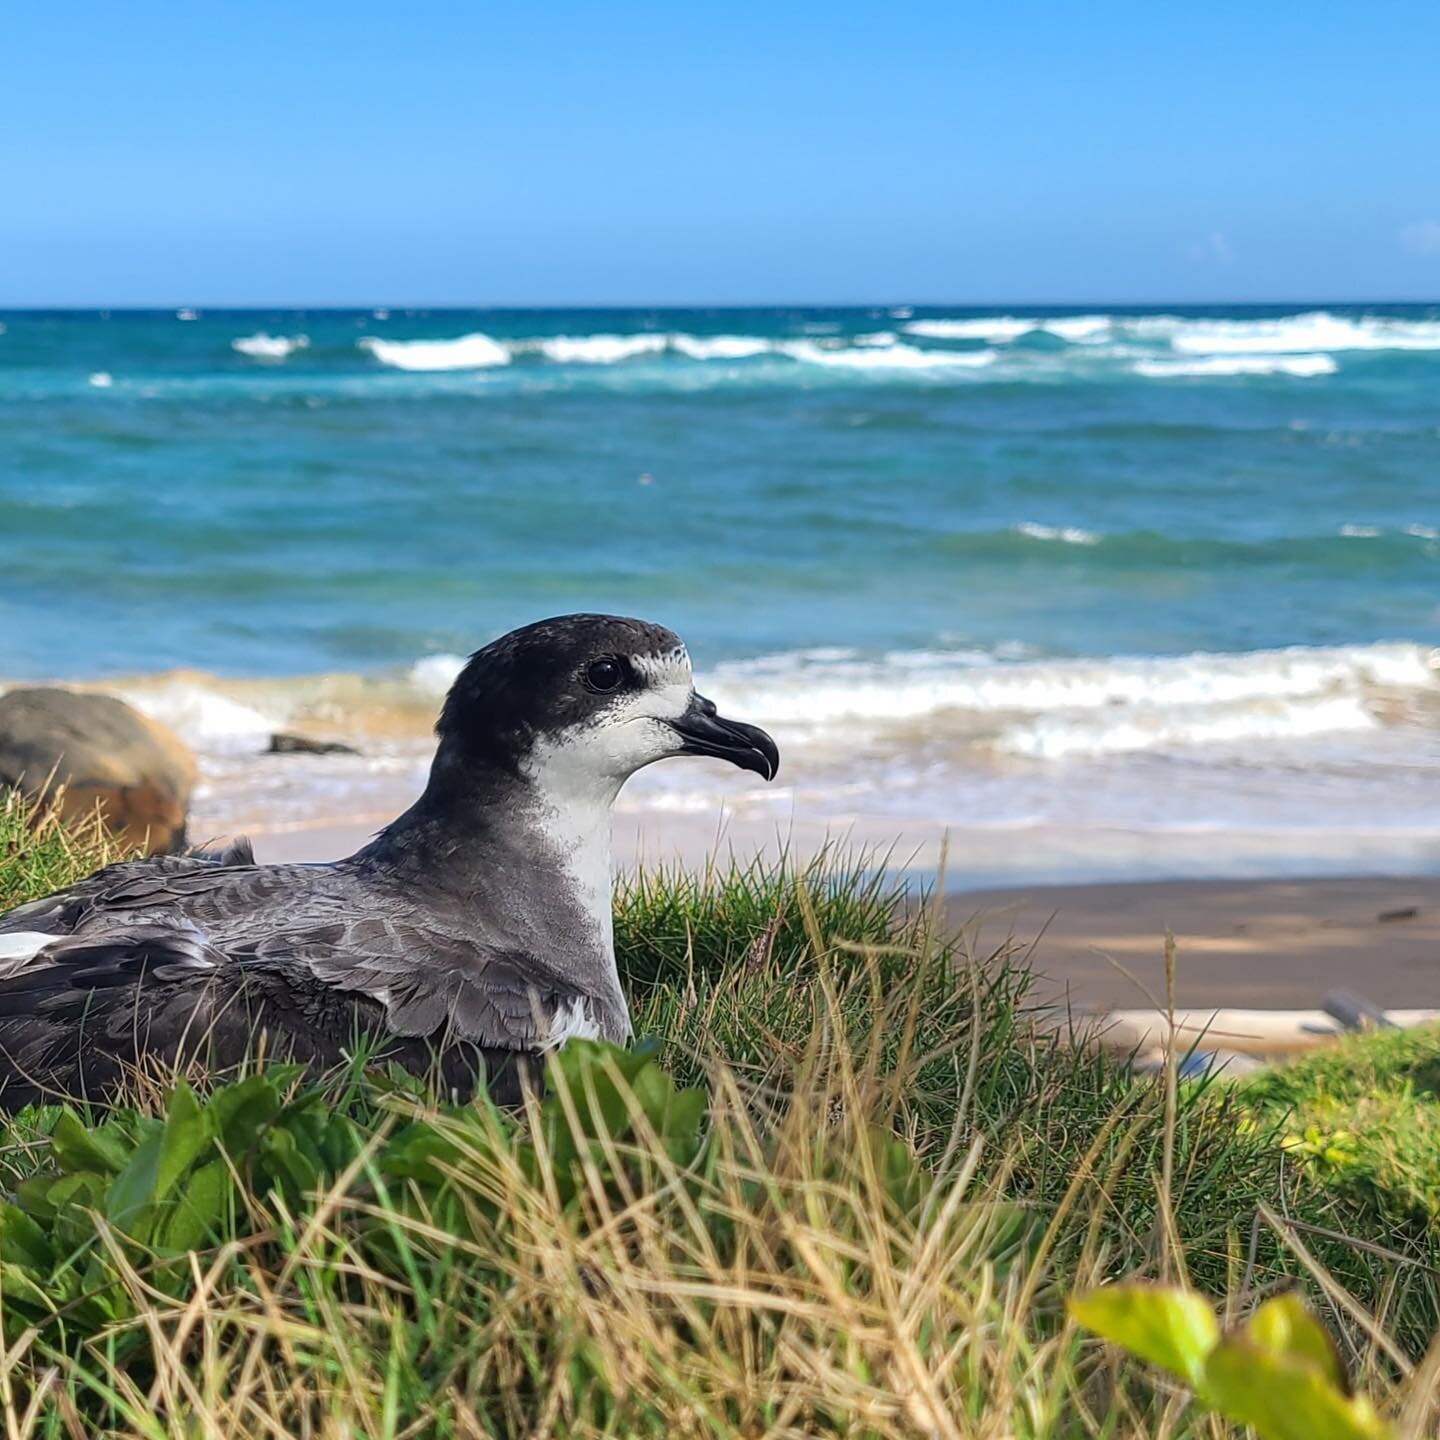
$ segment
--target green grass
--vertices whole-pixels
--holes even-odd
[[[1081,1335],[1064,1314],[1065,1295],[1122,1276],[1184,1277],[1235,1311],[1295,1280],[1315,1298],[1361,1382],[1418,1436],[1429,1422],[1425,1353],[1440,1317],[1440,1249],[1404,1165],[1361,1182],[1285,1145],[1319,1098],[1357,1110],[1383,1096],[1395,1155],[1434,1165],[1418,1114],[1433,1076],[1434,1038],[1382,1036],[1237,1087],[1183,1086],[1168,1105],[1163,1081],[1134,1079],[1034,1022],[1025,967],[1009,954],[972,955],[922,907],[899,907],[864,864],[831,856],[812,865],[643,876],[617,895],[616,944],[643,1049],[635,1055],[571,1046],[544,1106],[507,1118],[482,1105],[447,1112],[416,1086],[348,1074],[316,1088],[280,1071],[192,1104],[181,1091],[164,1118],[148,1090],[131,1110],[55,1127],[54,1109],[17,1120],[0,1146],[0,1181],[19,1201],[0,1218],[0,1332],[12,1361],[0,1374],[0,1410],[7,1436],[472,1436],[476,1435],[1217,1436],[1229,1433],[1132,1363]],[[0,907],[17,903],[105,859],[104,836],[30,825],[17,806],[0,807]]]
[[[1240,1092],[1243,1103],[1283,1126],[1282,1143],[1295,1163],[1329,1193],[1344,1196],[1370,1218],[1370,1226],[1421,1234],[1440,1224],[1440,1025],[1407,1031],[1385,1031],[1355,1037],[1247,1081]]]

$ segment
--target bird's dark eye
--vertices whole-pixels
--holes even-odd
[[[608,693],[617,690],[625,682],[625,670],[620,661],[612,657],[605,657],[591,663],[585,673],[585,682],[588,688],[599,693]]]

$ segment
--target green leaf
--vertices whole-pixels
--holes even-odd
[[[1265,1301],[1248,1319],[1245,1326],[1245,1337],[1260,1348],[1278,1356],[1315,1366],[1330,1384],[1348,1393],[1349,1383],[1340,1355],[1330,1335],[1297,1294],[1290,1293]]]
[[[1130,1284],[1108,1287],[1071,1298],[1066,1304],[1070,1314],[1081,1324],[1138,1357],[1167,1370],[1197,1389],[1204,1372],[1205,1358],[1219,1340],[1219,1326],[1211,1306],[1199,1296],[1176,1287]]]
[[[107,1219],[118,1228],[130,1234],[139,1231],[144,1211],[154,1200],[157,1174],[163,1138],[163,1130],[154,1130],[143,1139],[128,1163],[111,1185],[106,1211]]]
[[[220,1227],[232,1185],[230,1166],[223,1158],[217,1158],[195,1169],[157,1234],[155,1244],[162,1250],[180,1252],[196,1249]]]
[[[181,1080],[171,1093],[156,1163],[152,1199],[157,1202],[164,1200],[194,1162],[210,1143],[210,1134],[205,1117],[190,1087]]]
[[[271,1071],[255,1074],[217,1091],[211,1096],[206,1107],[211,1132],[229,1155],[237,1161],[248,1153],[264,1129],[281,1109],[281,1095]]]
[[[68,1172],[91,1170],[111,1175],[119,1174],[130,1158],[133,1147],[112,1127],[106,1126],[88,1130],[71,1111],[66,1108],[57,1119],[51,1135],[52,1153],[61,1170]]]
[[[1241,1424],[1251,1426],[1263,1440],[1388,1440],[1391,1431],[1364,1398],[1347,1398],[1309,1358],[1293,1358],[1262,1348],[1243,1335],[1233,1334],[1221,1341],[1209,1354],[1197,1393],[1203,1402]]]
[[[7,1204],[0,1207],[0,1262],[23,1265],[47,1273],[53,1267],[55,1256],[45,1233],[32,1217],[15,1205]]]
[[[7,1262],[0,1262],[0,1310],[13,1304],[29,1305],[45,1314],[53,1314],[56,1308],[54,1300],[29,1272],[22,1266]]]
[[[318,1168],[310,1157],[301,1152],[294,1135],[287,1129],[272,1127],[261,1136],[260,1153],[267,1171],[274,1181],[280,1183],[294,1194],[304,1194],[314,1189],[319,1181]]]

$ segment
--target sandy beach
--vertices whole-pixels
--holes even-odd
[[[1351,989],[1384,1008],[1440,1006],[1440,878],[1362,878],[1282,880],[1186,881],[1039,887],[958,894],[947,901],[951,922],[976,934],[979,946],[996,945],[1010,935],[1032,946],[1045,994],[1066,999],[1077,1010],[1142,1007],[1165,996],[1164,937],[1167,928],[1177,937],[1176,1005],[1196,1007],[1314,1008],[1333,989]]]

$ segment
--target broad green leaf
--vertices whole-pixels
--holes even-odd
[[[249,1076],[214,1093],[207,1102],[206,1111],[212,1133],[232,1159],[239,1160],[246,1155],[268,1123],[278,1114],[281,1107],[281,1096],[273,1077],[273,1070]]]
[[[51,1135],[51,1150],[61,1170],[68,1172],[91,1170],[111,1175],[119,1174],[130,1158],[133,1147],[112,1128],[104,1126],[88,1130],[68,1108],[57,1119]]]
[[[1211,1306],[1199,1296],[1179,1288],[1140,1284],[1109,1286],[1068,1300],[1067,1309],[1080,1324],[1145,1360],[1171,1372],[1196,1389],[1203,1375],[1205,1358],[1219,1340],[1219,1326]]]
[[[318,1169],[310,1157],[301,1152],[295,1137],[288,1129],[272,1127],[262,1135],[260,1145],[260,1153],[266,1168],[273,1180],[282,1182],[295,1194],[307,1194],[316,1187],[319,1177]]]
[[[107,1219],[122,1230],[133,1234],[139,1229],[143,1210],[154,1200],[157,1172],[163,1140],[163,1130],[154,1130],[140,1143],[129,1162],[111,1185],[107,1206]]]
[[[152,1198],[157,1203],[164,1200],[194,1162],[209,1145],[211,1136],[203,1113],[189,1085],[182,1081],[177,1084],[170,1097],[155,1169],[155,1178]]]
[[[155,1241],[157,1248],[168,1251],[183,1252],[198,1248],[219,1226],[224,1216],[226,1202],[233,1182],[229,1166],[223,1158],[217,1158],[196,1169],[178,1196],[158,1232]]]
[[[0,1301],[5,1306],[16,1304],[31,1306],[46,1314],[53,1313],[56,1308],[55,1301],[39,1283],[34,1275],[19,1265],[7,1262],[0,1262]]]
[[[1197,1393],[1203,1402],[1236,1422],[1251,1426],[1263,1440],[1387,1440],[1392,1433],[1364,1398],[1348,1398],[1308,1359],[1293,1359],[1258,1346],[1243,1335],[1229,1335],[1209,1354]]]
[[[54,1253],[45,1233],[32,1217],[15,1205],[7,1204],[0,1207],[0,1261],[22,1265],[38,1270],[48,1272],[54,1264]]]
[[[1245,1325],[1245,1337],[1262,1349],[1289,1359],[1314,1365],[1329,1382],[1341,1390],[1349,1392],[1349,1381],[1339,1354],[1330,1335],[1297,1294],[1289,1293],[1267,1300],[1249,1317]]]

